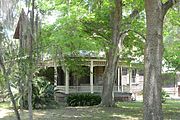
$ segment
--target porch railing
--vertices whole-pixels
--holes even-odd
[[[166,87],[168,88],[162,88],[166,93],[170,95],[174,95],[178,94],[178,88],[176,87],[168,87],[170,88]]]
[[[85,86],[69,86],[69,93],[78,93],[91,92],[91,86],[87,86],[83,85]],[[128,85],[124,85],[123,88],[123,92],[128,92],[137,93],[142,92],[142,88],[138,86],[132,86],[131,90],[131,92],[129,87]],[[174,95],[178,93],[178,88],[171,87],[173,88],[163,88],[164,92],[165,91],[170,95]],[[55,89],[56,92],[60,92],[65,93],[66,89],[65,86],[56,86]],[[93,86],[93,92],[98,92],[98,93],[102,92],[103,86]],[[120,86],[114,86],[114,92],[122,92],[122,87]]]
[[[90,92],[91,90],[91,86],[69,86],[69,93],[76,93],[79,92],[77,93]],[[55,89],[56,92],[61,92],[65,93],[66,88],[64,87],[66,86],[56,86]],[[103,86],[93,86],[93,92],[102,92]],[[122,87],[120,86],[114,86],[114,92],[122,92]],[[130,90],[129,91],[129,86],[123,86],[123,92],[129,92]]]

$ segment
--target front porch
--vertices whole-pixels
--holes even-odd
[[[68,96],[69,94],[78,93],[90,93],[91,89],[91,86],[69,86],[68,91],[67,93],[66,89],[67,90],[65,86],[57,86],[55,89],[55,100],[58,101],[64,102],[67,95]],[[118,87],[119,86],[114,86],[113,94],[115,102],[116,101],[131,101],[132,99],[132,93],[128,92],[131,90],[129,90],[129,86],[123,86],[123,91],[125,92],[122,92],[122,88],[120,86]],[[100,95],[101,97],[101,91],[102,93],[103,86],[93,86],[93,93],[96,94]]]
[[[102,78],[105,68],[106,62],[107,61],[103,59],[91,58],[92,59],[87,59],[84,64],[80,65],[82,66],[78,68],[79,71],[82,67],[83,69],[84,75],[79,74],[81,75],[78,76],[68,69],[62,70],[62,68],[53,63],[49,64],[54,70],[54,76],[55,94],[55,98],[63,98],[67,95],[73,93],[97,93],[101,95],[101,94],[103,87],[103,78]],[[136,94],[142,91],[143,87],[143,72],[140,68],[136,68],[136,66],[130,65],[126,63],[120,62],[119,62],[118,66],[116,80],[115,78],[113,91],[114,93],[114,97],[121,95],[125,95],[122,93],[128,93],[132,94],[136,96]]]
[[[73,93],[95,93],[101,95],[101,93],[103,89],[103,79],[102,77],[104,72],[105,66],[105,61],[100,61],[90,60],[89,62],[89,66],[84,66],[87,73],[86,75],[81,77],[77,78],[73,73],[66,70],[64,74],[63,70],[58,69],[57,74],[57,83],[55,89],[56,99],[61,101],[67,95]],[[124,65],[119,65],[117,71],[117,76],[114,82],[113,95],[115,100],[118,101],[127,101],[131,100],[132,96],[130,95],[133,95],[133,99],[135,99],[138,94],[142,92],[143,86],[143,76],[140,71],[140,70],[135,69],[135,68]]]

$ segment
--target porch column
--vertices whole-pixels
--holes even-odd
[[[90,90],[92,94],[93,92],[93,60],[91,60],[90,69]]]
[[[69,72],[67,68],[66,67],[65,74],[65,94],[69,94]]]
[[[132,81],[132,70],[133,69],[129,68],[129,92],[132,92],[131,88],[132,89],[131,79]]]
[[[57,69],[57,65],[55,61],[54,63],[54,86],[57,86],[57,76],[58,74]]]
[[[135,83],[139,83],[140,79],[139,72],[138,68],[136,74],[135,79]]]
[[[175,84],[174,89],[174,95],[177,96],[178,96],[178,88],[177,84]]]
[[[121,75],[120,78],[121,76],[121,92],[123,92],[123,79],[122,74],[123,76],[122,71],[122,67],[120,67],[120,71]]]
[[[120,92],[120,68],[118,66],[118,92]]]

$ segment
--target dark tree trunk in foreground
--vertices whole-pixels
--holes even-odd
[[[161,100],[161,91],[162,87],[161,74],[162,63],[163,51],[163,23],[164,17],[167,11],[173,4],[173,0],[169,0],[167,3],[163,4],[162,5],[161,0],[145,0],[146,19],[147,29],[146,43],[145,52],[145,67],[144,86],[144,94],[143,98],[144,102],[144,120],[163,120],[163,116]]]
[[[111,3],[114,4],[114,7],[111,8],[112,12],[111,19],[112,28],[112,32],[111,45],[109,49],[107,59],[107,63],[104,74],[103,79],[104,80],[103,85],[102,98],[101,105],[104,106],[110,107],[111,106],[114,104],[113,93],[114,80],[116,79],[117,70],[117,66],[119,58],[118,52],[119,54],[119,49],[118,45],[121,41],[121,37],[119,33],[120,33],[120,26],[122,15],[122,0],[115,0],[115,3]]]

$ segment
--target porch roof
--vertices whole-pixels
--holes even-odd
[[[24,9],[22,9],[20,14],[18,22],[13,36],[14,39],[20,39],[20,24],[24,24],[22,23],[26,20],[28,20],[28,16],[26,15]]]
[[[103,57],[83,57],[84,64],[81,64],[85,66],[89,66],[91,65],[91,61],[93,61],[93,66],[106,66],[106,59]],[[129,60],[125,59],[120,59],[118,65],[121,66],[126,67],[139,68],[143,68],[143,64],[141,63],[130,63]],[[39,66],[53,67],[54,65],[54,61],[52,59],[48,59],[48,60],[41,61],[39,64]],[[82,59],[82,57],[69,57],[72,59]]]

